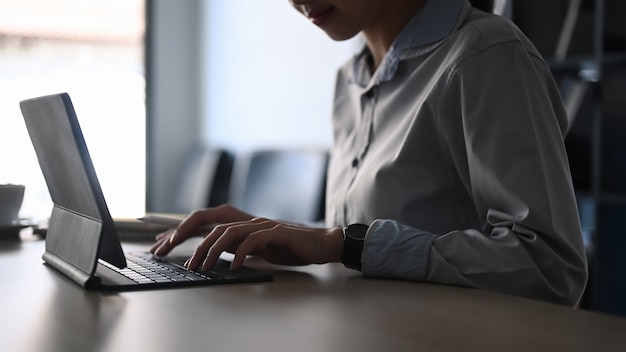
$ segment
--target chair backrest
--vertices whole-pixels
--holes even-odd
[[[208,148],[202,147],[191,152],[183,167],[180,179],[179,187],[174,202],[175,212],[182,213],[188,213],[195,210],[226,203],[229,198],[229,194],[231,178],[234,163],[234,159],[233,155],[225,150],[221,149]]]
[[[235,165],[235,172],[231,191],[232,203],[241,209],[254,215],[269,218],[294,222],[314,222],[323,219],[324,209],[326,178],[326,172],[328,160],[328,152],[324,150],[261,150],[255,151],[244,157]]]

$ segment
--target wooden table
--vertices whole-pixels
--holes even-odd
[[[626,319],[473,289],[421,283],[367,279],[336,264],[291,267],[274,266],[257,261],[249,261],[248,265],[273,272],[276,281],[265,283],[118,293],[87,292],[41,262],[44,242],[27,236],[20,241],[0,241],[0,282],[1,350],[14,352],[33,351],[251,351],[510,351],[626,351]],[[127,249],[146,248],[148,244],[124,244]]]

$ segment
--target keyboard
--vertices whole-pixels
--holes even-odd
[[[149,253],[126,253],[127,268],[120,269],[100,259],[99,263],[123,275],[129,279],[139,284],[164,283],[177,282],[181,281],[185,282],[196,281],[218,281],[224,278],[222,275],[211,271],[199,271],[189,270],[180,265],[165,261],[158,258]]]

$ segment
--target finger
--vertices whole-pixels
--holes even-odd
[[[178,231],[179,230],[173,229],[169,231],[167,235],[157,239],[156,243],[152,246],[151,250],[155,255],[162,256],[166,255],[175,247],[181,242],[188,238],[195,236],[204,236],[208,233],[206,231],[201,229],[192,231],[187,233],[184,237],[179,236],[179,241],[172,241],[172,237],[177,235]]]
[[[272,226],[269,220],[265,219],[257,218],[248,221],[219,226],[210,234],[196,250],[190,262],[190,269],[202,263],[201,270],[209,270],[214,266],[222,252],[229,250],[234,251],[245,238],[251,233],[267,227]]]
[[[271,243],[280,245],[278,238],[271,238],[278,227],[276,222],[265,219],[255,219],[249,223],[228,229],[214,244],[209,250],[203,265],[203,269],[207,270],[213,267],[219,258],[222,252],[227,251],[234,253],[236,262],[234,267],[231,262],[231,268],[235,269],[240,266],[247,255],[262,252],[261,248],[265,248],[264,244]],[[241,249],[245,242],[248,245]]]
[[[204,261],[206,257],[207,253],[211,247],[215,242],[226,230],[230,224],[228,225],[219,225],[214,227],[214,228],[197,247],[191,257],[186,261],[185,266],[189,269],[194,269],[199,267]]]
[[[185,218],[177,228],[175,233],[170,237],[170,241],[173,246],[176,246],[194,234],[198,234],[197,230],[206,225],[213,225],[223,223],[230,223],[251,220],[252,216],[237,209],[229,205],[222,205],[222,206],[195,211]]]
[[[225,224],[216,226],[214,229],[196,249],[196,250],[190,259],[188,268],[193,268],[201,266],[203,270],[208,270],[213,267],[222,252],[228,249],[234,251],[243,238],[240,237],[244,237],[250,232],[249,227],[267,220],[263,219],[253,219],[248,221]],[[211,251],[213,252],[211,259],[207,261]],[[214,247],[219,240],[220,246]]]
[[[167,255],[172,249],[189,238],[195,236],[205,235],[206,231],[202,229],[206,221],[212,221],[209,219],[220,217],[218,216],[211,215],[219,210],[216,208],[212,208],[210,209],[205,209],[193,212],[184,220],[181,223],[176,229],[169,231],[169,235],[163,237],[155,249],[154,254],[161,256]]]
[[[168,254],[176,245],[171,242],[171,237],[175,235],[176,234],[176,230],[172,230],[171,235],[168,237],[163,238],[162,240],[157,242],[157,244],[155,244],[155,249],[153,253],[158,256],[164,256]]]
[[[173,229],[169,229],[156,235],[155,238],[156,240],[160,240],[166,237],[168,237]]]
[[[169,241],[169,237],[170,237],[174,230],[175,229],[171,229],[164,232],[160,233],[156,236],[155,237],[155,244],[160,244],[164,241]]]
[[[174,228],[160,234],[156,236],[156,240],[154,244],[151,246],[150,251],[151,252],[156,254],[157,249],[163,245],[164,243],[169,242],[169,238],[172,234],[174,232]]]
[[[246,257],[260,248],[265,248],[268,246],[286,246],[288,243],[288,235],[284,228],[278,225],[277,225],[269,229],[260,230],[250,234],[238,247],[230,267],[231,270],[236,270],[242,265]]]

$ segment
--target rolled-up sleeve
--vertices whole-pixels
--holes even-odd
[[[368,230],[362,258],[362,271],[365,276],[371,276],[402,279],[418,281],[424,281],[426,277],[429,254],[432,242],[436,236],[434,234],[407,226],[396,221],[388,220],[375,220]]]

